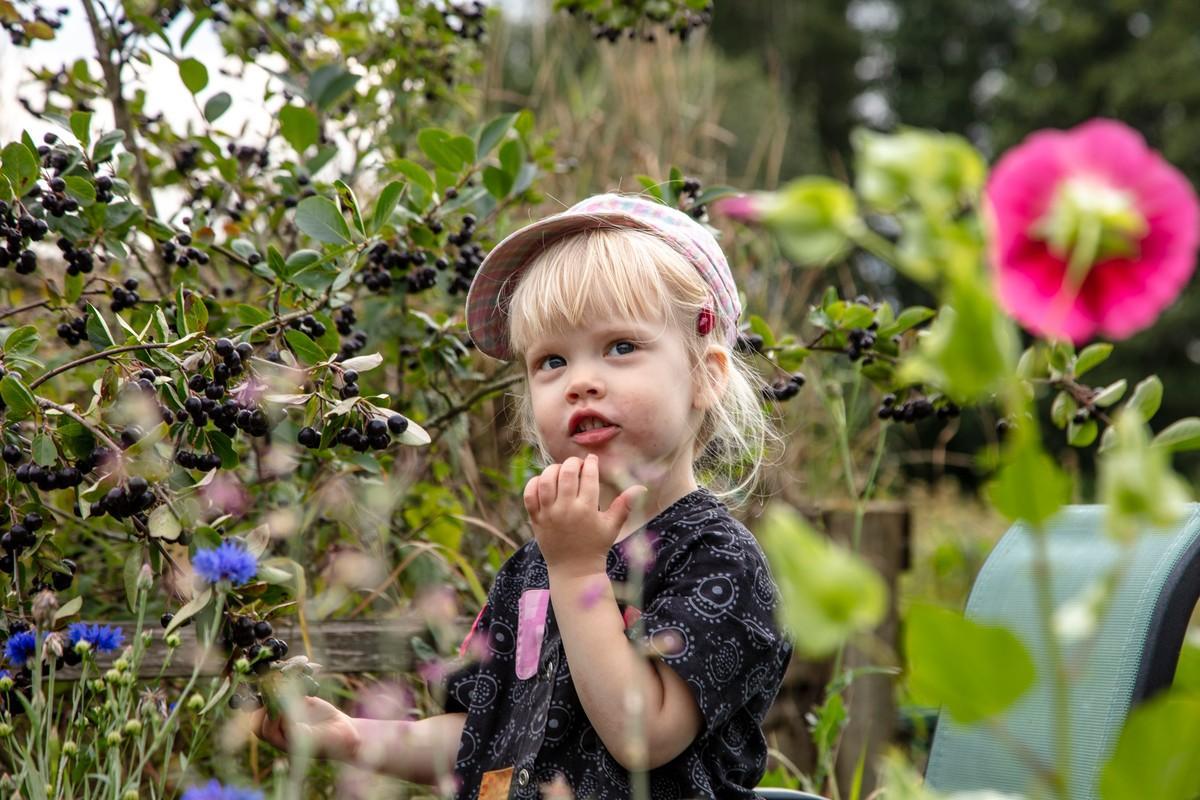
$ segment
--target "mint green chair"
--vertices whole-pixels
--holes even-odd
[[[1126,552],[1104,534],[1104,509],[1099,506],[1069,506],[1046,525],[1055,605],[1074,598],[1121,563],[1123,573],[1085,656],[1077,644],[1063,648],[1068,665],[1082,663],[1070,686],[1071,775],[1072,799],[1097,798],[1100,771],[1116,742],[1130,708],[1172,683],[1188,622],[1200,594],[1200,505],[1193,504],[1186,515],[1168,530],[1143,532]],[[1054,720],[1044,643],[1040,632],[1032,573],[1033,543],[1026,527],[1018,523],[1005,534],[987,560],[972,588],[965,613],[974,620],[1004,624],[1020,636],[1037,662],[1039,679],[1035,687],[999,720],[1003,734],[984,726],[962,726],[942,714],[937,723],[926,773],[927,785],[941,791],[987,789],[1034,796],[1039,786],[1035,770],[1015,752],[1014,743],[1046,764],[1055,763]]]

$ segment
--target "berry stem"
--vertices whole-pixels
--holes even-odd
[[[430,432],[431,438],[436,441],[445,425],[456,416],[469,410],[479,401],[490,394],[503,390],[523,379],[521,375],[511,375],[483,386],[465,400],[452,406],[445,412],[434,418],[426,427]]]
[[[0,320],[28,311],[42,307],[49,307],[52,301],[47,299],[0,311]],[[104,289],[97,289],[95,290],[89,290],[82,293],[83,296],[101,294],[107,293]]]

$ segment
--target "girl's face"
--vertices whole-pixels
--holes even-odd
[[[690,364],[681,335],[672,327],[659,323],[608,321],[554,335],[533,343],[524,357],[535,423],[555,463],[560,463],[570,456],[598,455],[601,483],[618,492],[633,482],[688,491],[696,487],[692,473],[692,445],[704,411],[696,403]],[[600,421],[604,427],[593,428]]]

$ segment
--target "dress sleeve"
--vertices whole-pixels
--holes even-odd
[[[490,603],[486,603],[479,612],[470,630],[459,647],[459,665],[446,676],[444,687],[444,709],[446,713],[467,712],[470,706],[470,699],[479,665],[478,650],[474,645],[481,641],[486,641],[486,634],[490,619]]]
[[[647,581],[643,612],[639,623],[627,632],[636,641],[639,634],[649,656],[661,659],[688,683],[709,731],[720,727],[736,711],[746,705],[760,706],[763,692],[775,696],[791,650],[775,619],[778,591],[761,550],[749,531],[718,529],[693,533],[662,554]]]

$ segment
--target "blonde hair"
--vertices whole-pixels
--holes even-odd
[[[692,470],[699,482],[733,508],[744,504],[754,489],[768,451],[783,441],[762,408],[761,389],[763,382],[738,352],[726,346],[733,321],[721,316],[709,287],[693,265],[675,249],[651,232],[627,228],[603,227],[567,236],[548,245],[526,265],[514,286],[503,287],[499,297],[511,296],[507,304],[502,301],[511,351],[521,359],[534,341],[602,319],[661,321],[682,333],[693,376],[699,380],[699,390],[717,392],[717,398],[706,410],[694,439]],[[534,446],[545,465],[552,460],[536,427],[527,381],[516,395],[519,434]],[[710,370],[701,368],[704,352],[714,342],[726,352],[729,368],[725,389],[718,392]],[[716,312],[715,325],[708,337],[696,334],[696,318],[705,305]]]

